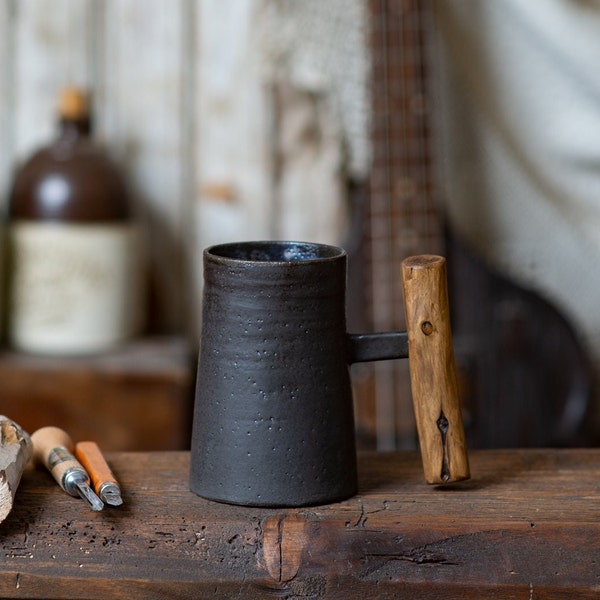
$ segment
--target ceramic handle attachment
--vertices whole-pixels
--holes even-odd
[[[443,257],[430,255],[408,257],[402,264],[403,289],[409,350],[409,364],[414,408],[425,477],[426,481],[431,484],[453,483],[470,477],[466,444],[458,394],[451,334],[447,286],[446,262]]]
[[[386,332],[384,333],[354,334],[347,334],[348,356],[348,363],[366,362],[384,360],[404,358],[408,358],[408,337],[406,332]]]

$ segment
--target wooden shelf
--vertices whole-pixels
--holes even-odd
[[[138,339],[106,353],[84,357],[59,358],[28,355],[7,350],[0,352],[0,386],[1,412],[18,423],[30,433],[42,426],[54,425],[65,429],[75,441],[86,439],[94,439],[104,450],[179,450],[188,448],[190,439],[194,361],[189,345],[183,337],[153,337]]]

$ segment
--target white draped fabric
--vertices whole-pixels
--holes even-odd
[[[451,226],[491,264],[525,287],[536,290],[553,303],[572,322],[600,373],[600,2],[571,0],[500,0],[435,0],[436,21],[440,35],[436,54],[441,60],[443,77],[439,88],[441,105],[439,128],[442,133],[439,146],[446,210]]]

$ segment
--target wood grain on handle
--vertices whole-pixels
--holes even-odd
[[[117,481],[105,459],[100,449],[96,443],[91,441],[83,441],[77,443],[75,447],[75,453],[77,458],[87,471],[91,479],[95,491],[99,494],[101,490],[102,484],[109,482],[117,484]]]
[[[443,257],[431,255],[408,257],[402,264],[402,271],[406,322],[409,344],[409,364],[416,423],[426,481],[431,484],[453,483],[470,477],[466,444],[458,394],[451,333],[447,287],[446,262]]]
[[[51,426],[47,426],[37,430],[31,435],[31,439],[33,446],[33,460],[46,467],[51,473],[62,488],[65,489],[64,484],[64,476],[72,468],[82,468],[72,453],[73,451],[73,444],[69,435],[63,430],[57,427]]]

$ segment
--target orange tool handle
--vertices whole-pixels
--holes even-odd
[[[75,454],[80,463],[81,463],[88,473],[92,482],[94,488],[98,494],[103,484],[110,482],[118,484],[116,479],[106,461],[100,449],[96,443],[91,441],[83,441],[77,443],[75,447]]]

